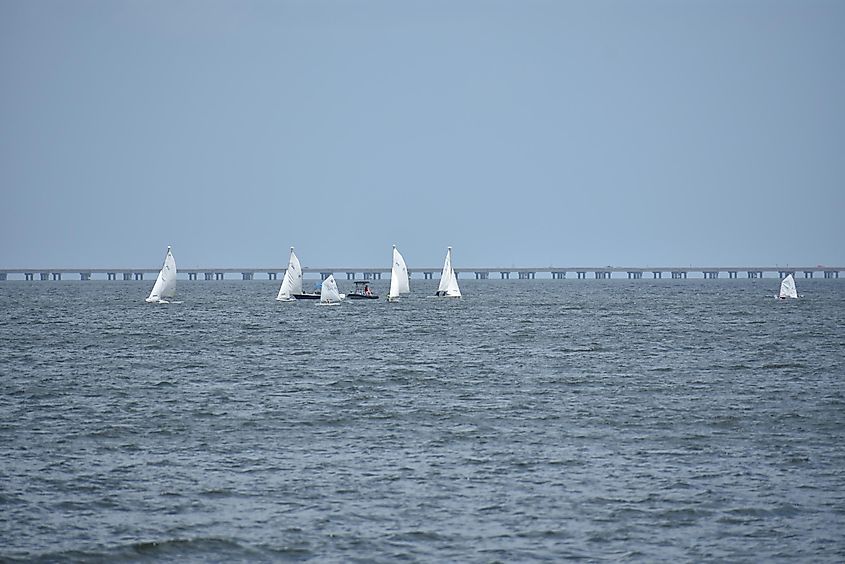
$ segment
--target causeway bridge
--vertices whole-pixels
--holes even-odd
[[[817,266],[670,266],[659,267],[575,266],[512,267],[454,268],[457,275],[482,280],[491,278],[510,279],[513,273],[519,279],[534,279],[537,273],[549,273],[552,279],[566,279],[568,275],[580,279],[594,278],[599,279],[624,278],[631,279],[654,278],[686,279],[691,273],[695,277],[700,274],[704,279],[716,279],[723,277],[734,279],[742,277],[751,279],[762,278],[766,275],[782,278],[789,274],[799,277],[812,278],[816,275],[829,279],[839,278],[839,273],[845,271],[845,266]],[[24,268],[0,269],[0,281],[21,277],[25,280],[62,280],[64,276],[77,276],[79,280],[90,280],[95,277],[110,280],[145,280],[145,275],[156,276],[161,268]],[[222,280],[240,275],[241,280],[253,280],[257,274],[265,274],[268,280],[280,279],[287,267],[269,267],[229,268],[178,268],[179,276],[191,280]],[[323,280],[332,274],[345,275],[347,280],[355,280],[359,273],[364,280],[380,280],[384,274],[389,278],[390,268],[354,267],[303,267],[303,274],[319,274]],[[408,268],[410,276],[422,274],[424,279],[439,278],[439,268]]]

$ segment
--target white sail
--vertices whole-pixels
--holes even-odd
[[[322,282],[321,289],[320,303],[338,303],[341,299],[336,282],[332,274]]]
[[[293,294],[302,294],[302,272],[301,265],[292,246],[290,252],[289,264],[284,276],[279,292],[276,299],[280,301],[290,301],[294,299]]]
[[[159,273],[152,290],[146,301],[152,303],[161,302],[163,298],[171,298],[175,295],[176,283],[176,276],[177,272],[176,267],[175,260],[172,254],[170,245],[168,247],[163,266]]]
[[[456,274],[451,264],[451,254],[452,248],[448,247],[443,269],[440,280],[439,286],[436,295],[448,297],[461,297],[461,293],[459,289]]]
[[[798,298],[797,291],[793,275],[790,274],[782,281],[779,294],[779,298]]]
[[[391,276],[390,289],[388,295],[388,299],[396,299],[401,293],[410,293],[409,282],[409,278],[406,263],[394,244],[393,249],[393,262],[391,272]]]

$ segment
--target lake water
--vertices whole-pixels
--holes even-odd
[[[845,547],[845,280],[797,280],[802,300],[775,301],[778,280],[690,280],[461,281],[463,300],[432,299],[436,281],[411,280],[415,294],[392,305],[381,299],[320,308],[312,302],[276,303],[277,281],[179,282],[178,304],[145,305],[152,282],[1,282],[0,300],[0,561],[134,561],[505,562],[541,560],[843,562]],[[385,296],[387,280],[373,284]]]

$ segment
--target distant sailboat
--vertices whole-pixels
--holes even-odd
[[[777,297],[781,299],[798,298],[797,291],[793,275],[789,273],[789,275],[785,277],[781,283],[780,291]]]
[[[150,295],[144,300],[149,303],[168,303],[164,298],[171,298],[175,296],[177,271],[174,257],[173,257],[170,246],[168,246],[163,266],[159,273]]]
[[[406,264],[402,256],[393,244],[393,260],[391,272],[391,278],[390,287],[388,295],[388,301],[395,301],[399,299],[400,294],[406,293],[410,293],[409,281],[409,277]]]
[[[302,272],[301,265],[294,251],[294,247],[290,247],[290,251],[289,264],[280,287],[276,300],[288,302],[295,300],[294,294],[302,294],[303,285],[302,284]]]
[[[458,284],[457,277],[451,263],[451,257],[452,247],[448,247],[443,269],[441,275],[439,286],[435,295],[441,297],[450,297],[461,298],[461,293]]]
[[[341,300],[341,295],[339,294],[337,285],[333,275],[329,275],[322,283],[321,287],[320,302],[321,305],[338,305]]]

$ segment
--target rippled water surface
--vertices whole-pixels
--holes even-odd
[[[415,293],[393,305],[379,299],[318,308],[313,302],[275,303],[278,281],[179,282],[179,303],[154,306],[143,303],[152,282],[1,282],[0,300],[0,560],[347,561],[516,561],[573,559],[651,561],[844,561],[845,553],[845,282],[798,279],[801,300],[778,302],[776,279],[759,280],[461,281],[464,300],[432,299],[434,281],[413,280]],[[385,295],[387,280],[374,284]]]

